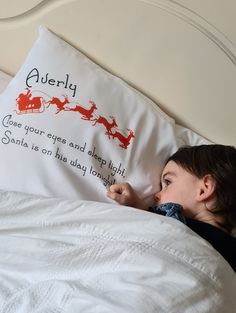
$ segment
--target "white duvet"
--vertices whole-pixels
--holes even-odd
[[[225,260],[206,242],[195,234],[183,224],[173,219],[134,209],[115,205],[84,201],[68,201],[57,199],[41,198],[17,193],[0,192],[0,313],[34,313],[75,313],[107,313],[125,312],[160,313],[196,313],[236,313],[236,275]]]

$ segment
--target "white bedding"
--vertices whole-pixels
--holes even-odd
[[[41,198],[18,193],[0,192],[0,282],[0,313],[25,312],[51,312],[56,313],[67,312],[103,312],[134,312],[203,313],[207,312],[222,313],[235,313],[236,302],[235,298],[236,280],[234,272],[223,258],[207,243],[178,221],[135,209],[109,204],[81,201],[70,201],[48,198]]]
[[[10,81],[12,77],[9,75],[0,70],[0,94],[2,93]]]

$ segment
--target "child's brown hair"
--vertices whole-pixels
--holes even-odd
[[[229,233],[236,225],[236,149],[232,146],[212,144],[213,145],[188,146],[182,147],[167,160],[167,162],[171,160],[192,174],[199,178],[202,178],[208,174],[212,176],[216,183],[216,202],[215,209],[210,212],[221,215],[224,220],[223,226]]]

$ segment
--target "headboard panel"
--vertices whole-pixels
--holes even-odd
[[[234,119],[236,115],[236,91],[235,87],[236,77],[236,21],[234,15],[236,8],[235,1],[231,0],[178,1],[164,0],[57,0],[42,1],[38,0],[6,1],[0,0],[0,39],[1,43],[0,62],[0,69],[12,75],[16,73],[37,36],[38,26],[43,24],[78,48],[84,53],[109,71],[122,78],[156,102],[163,110],[174,118],[178,123],[190,128],[214,142],[236,145],[236,125]]]

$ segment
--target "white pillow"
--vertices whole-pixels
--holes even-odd
[[[159,189],[160,181],[159,177],[166,158],[175,151],[180,144],[196,144],[205,143],[205,140],[192,132],[179,126],[177,128],[174,121],[158,108],[158,106],[118,78],[105,71],[63,40],[59,38],[44,27],[40,27],[39,36],[18,73],[14,77],[5,91],[0,97],[0,150],[0,189],[11,190],[43,195],[102,201],[109,201],[106,196],[106,188],[112,183],[127,181],[145,198],[151,202],[153,192]]]
[[[0,70],[0,95],[3,92],[9,83],[11,79],[11,76]]]

